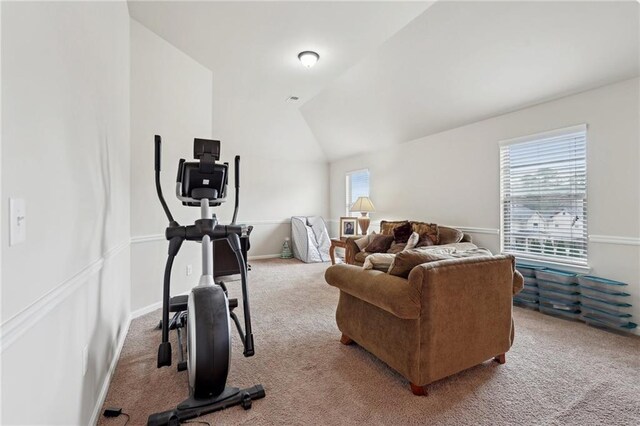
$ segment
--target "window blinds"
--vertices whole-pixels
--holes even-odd
[[[347,173],[346,178],[346,209],[347,215],[351,215],[350,208],[353,203],[361,196],[369,196],[369,173],[368,168]]]
[[[587,213],[586,126],[582,125],[550,133],[523,138],[502,143],[500,149],[501,185],[501,222],[503,251],[522,257],[579,265],[587,265]]]

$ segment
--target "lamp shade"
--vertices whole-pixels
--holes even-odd
[[[364,196],[360,196],[352,205],[350,211],[353,212],[375,212],[375,208],[372,202],[368,197]]]

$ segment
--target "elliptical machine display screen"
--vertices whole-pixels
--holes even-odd
[[[224,164],[214,164],[212,168],[211,172],[201,170],[202,162],[184,162],[182,168],[182,196],[189,197],[198,200],[205,198],[211,201],[210,205],[220,205],[226,196],[227,176],[228,165]],[[192,203],[183,202],[184,205],[199,206],[199,203]],[[217,199],[223,199],[216,203]]]

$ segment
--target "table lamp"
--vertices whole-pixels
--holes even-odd
[[[358,217],[358,221],[361,232],[362,235],[366,235],[370,223],[370,219],[367,215],[368,212],[375,212],[375,208],[372,202],[368,197],[364,196],[360,196],[352,205],[350,211],[353,212],[360,212],[362,217]]]

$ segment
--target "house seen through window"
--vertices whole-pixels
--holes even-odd
[[[586,126],[584,125],[505,142],[500,147],[501,187],[501,210],[502,250],[520,257],[578,265],[587,265],[587,225]]]
[[[369,169],[364,169],[355,171],[346,173],[346,216],[359,216],[359,213],[355,212],[350,212],[351,205],[361,196],[369,196]]]

